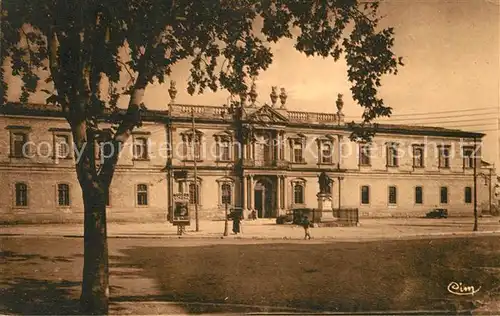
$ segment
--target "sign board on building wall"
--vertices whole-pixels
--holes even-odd
[[[189,193],[175,193],[173,197],[174,206],[172,222],[175,225],[179,225],[188,226],[190,225],[189,206],[188,208],[190,196]]]

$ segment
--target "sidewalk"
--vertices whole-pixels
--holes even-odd
[[[392,239],[431,236],[466,236],[496,234],[500,234],[500,225],[498,217],[479,218],[479,232],[472,232],[473,218],[425,219],[420,218],[398,219],[362,219],[360,227],[330,227],[312,228],[311,233],[314,239],[357,240]],[[204,238],[219,239],[223,236],[224,226],[224,221],[207,221],[203,220],[199,222],[200,232],[195,232],[194,221],[191,226],[186,227],[186,233],[181,236],[177,236],[177,227],[169,223],[108,223],[108,237],[113,238]],[[274,219],[263,219],[259,220],[242,222],[242,234],[232,235],[232,222],[228,223],[229,236],[223,238],[244,239],[267,239],[271,240],[296,239],[302,239],[304,235],[302,227],[295,225],[276,225]],[[41,224],[39,225],[2,225],[0,236],[32,236],[55,237],[83,237],[83,224]]]

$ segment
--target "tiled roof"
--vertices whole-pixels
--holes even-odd
[[[481,133],[471,132],[461,130],[430,126],[426,126],[378,123],[377,126],[376,132],[413,135],[433,135],[451,137],[480,138],[485,135]],[[0,114],[23,115],[49,116],[56,117],[64,117],[60,106],[31,103],[22,105],[18,103],[9,103],[0,106]],[[164,119],[168,117],[168,110],[147,110],[143,116],[147,120]],[[322,126],[316,126],[316,127],[337,129],[344,130],[349,129],[345,126],[339,126],[337,125],[327,126],[323,124]],[[305,123],[304,126],[314,128],[315,126]],[[301,123],[291,123],[291,125],[296,125]]]

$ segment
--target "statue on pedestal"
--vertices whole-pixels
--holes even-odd
[[[330,177],[324,171],[320,174],[319,178],[319,182],[320,190],[319,194],[326,194],[330,195],[331,193],[331,185],[332,181]]]

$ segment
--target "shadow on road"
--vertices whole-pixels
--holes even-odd
[[[110,240],[110,274],[112,311],[116,314],[161,314],[216,313],[328,311],[334,312],[441,311],[456,313],[473,310],[479,304],[500,298],[500,257],[497,237],[437,239],[363,242],[337,242],[316,244],[305,242],[283,243],[240,243],[234,240],[230,243],[212,244],[201,241],[189,241],[122,239]],[[72,239],[38,239],[25,243],[26,239],[3,240],[1,268],[4,273],[0,289],[1,313],[28,314],[79,314],[78,298],[80,289],[82,261],[80,241]],[[482,288],[475,296],[454,296],[446,290],[451,281]],[[163,302],[162,309],[157,302]]]
[[[21,278],[14,278],[2,284],[0,291],[1,300],[7,312],[24,315],[37,315],[60,314],[73,315],[79,313],[79,305],[78,300],[74,299],[71,294],[73,287],[80,287],[80,282],[66,281],[68,280],[55,281]]]
[[[500,257],[497,248],[492,249],[493,239],[488,241],[453,239],[351,243],[313,244],[278,244],[216,245],[193,247],[146,246],[125,248],[121,253],[125,255],[111,265],[112,273],[120,273],[131,278],[131,271],[137,278],[154,280],[160,294],[156,299],[163,301],[193,303],[182,306],[186,313],[208,312],[199,306],[215,305],[209,312],[227,312],[229,307],[238,305],[282,307],[308,311],[355,312],[424,310],[439,311],[469,311],[477,307],[481,300],[486,301],[497,295],[500,284]],[[481,286],[483,290],[474,297],[469,296],[459,297],[448,293],[447,286],[452,282],[463,282],[469,285]],[[127,300],[126,296],[118,296],[113,300]]]

